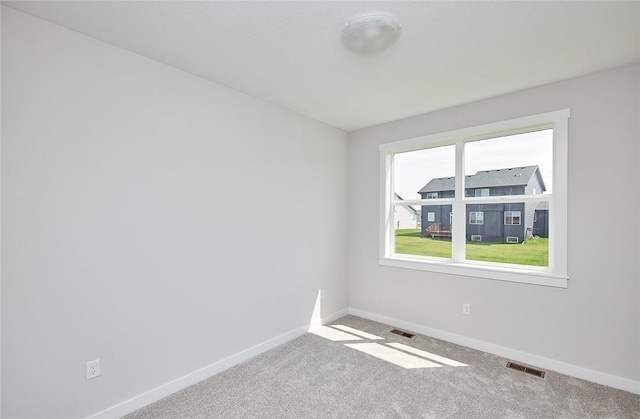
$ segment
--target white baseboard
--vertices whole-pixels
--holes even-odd
[[[318,327],[322,326],[349,314],[349,309],[343,309],[328,316],[324,317],[320,320],[312,320],[307,330],[311,330]]]
[[[217,374],[267,351],[292,340],[307,333],[311,325],[306,325],[297,328],[247,349],[169,382],[90,416],[86,419],[116,419],[133,412],[185,388]],[[349,314],[348,308],[322,318],[321,325],[325,324]]]
[[[512,349],[478,340],[447,332],[414,323],[354,308],[349,308],[349,314],[421,334],[442,340],[493,354],[516,361],[554,371],[567,375],[637,394],[640,394],[640,381],[633,380],[596,371],[555,360]]]
[[[319,322],[297,328],[181,377],[92,415],[87,419],[117,419],[194,384],[305,334],[311,328],[329,323],[348,314],[350,314],[446,341],[490,353],[506,358],[547,369],[571,376],[631,392],[640,395],[640,382],[592,370],[520,351],[473,339],[410,322],[353,308],[349,308],[334,313],[325,317]]]

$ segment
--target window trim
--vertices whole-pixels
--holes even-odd
[[[471,277],[565,288],[568,280],[567,259],[567,237],[568,129],[569,109],[555,111],[470,127],[387,143],[380,145],[380,228],[379,261],[381,265]],[[393,229],[389,227],[392,217],[393,154],[440,146],[456,144],[456,179],[464,179],[464,143],[542,130],[553,128],[553,195],[518,195],[518,202],[532,200],[549,202],[549,230],[554,236],[549,242],[549,267],[542,267],[471,261],[465,259],[466,229],[454,229],[454,238],[452,242],[453,259],[441,259],[393,253],[394,241]],[[456,183],[455,198],[430,199],[429,205],[453,204],[453,225],[466,225],[464,205],[482,201],[513,202],[513,196],[483,197],[465,197],[464,181]],[[423,205],[424,199],[404,202],[411,205]]]

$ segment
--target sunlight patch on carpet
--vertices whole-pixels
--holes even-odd
[[[391,363],[407,369],[424,368],[431,368],[442,367],[442,365],[437,364],[392,348],[375,343],[357,343],[353,344],[344,344],[346,346]]]
[[[421,350],[405,345],[401,343],[388,343],[388,345],[393,347],[431,360],[447,365],[455,367],[467,366],[468,365],[454,360],[434,354]]]
[[[343,331],[351,333],[367,339],[374,340],[384,340],[384,338],[353,328],[349,327],[350,326],[338,325],[331,325],[331,327],[339,329]]]
[[[312,329],[310,332],[316,335],[332,341],[351,341],[364,340],[357,336],[338,330],[325,326]]]

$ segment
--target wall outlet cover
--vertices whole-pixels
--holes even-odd
[[[100,361],[98,358],[97,360],[91,361],[86,363],[86,379],[89,380],[97,377],[101,375],[100,366]]]

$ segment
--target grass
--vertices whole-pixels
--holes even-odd
[[[486,243],[478,242],[466,242],[466,256],[468,260],[494,262],[538,266],[548,266],[548,238],[532,238],[521,244]],[[421,237],[419,229],[396,230],[396,253],[447,258],[451,258],[451,241],[447,239]]]
[[[447,258],[451,258],[451,241],[447,239],[430,238],[422,237],[419,229],[402,229],[396,230],[395,241],[396,253]]]

